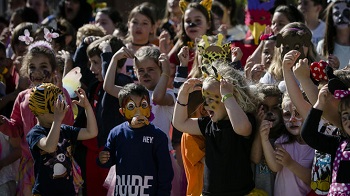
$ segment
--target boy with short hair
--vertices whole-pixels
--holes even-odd
[[[83,89],[79,88],[76,92],[79,100],[73,100],[74,103],[84,108],[87,119],[87,124],[86,128],[79,128],[62,124],[62,122],[69,107],[66,102],[62,91],[60,88],[50,83],[44,83],[33,88],[30,94],[29,101],[29,107],[36,117],[38,122],[31,130],[26,137],[34,162],[35,183],[32,191],[33,195],[58,195],[75,196],[77,192],[76,176],[80,174],[76,172],[77,166],[72,155],[72,146],[78,140],[83,140],[90,139],[97,136],[97,125],[94,113],[85,93]],[[73,182],[74,175],[74,184]]]
[[[117,126],[111,130],[106,144],[104,149],[99,156],[99,164],[103,167],[110,167],[116,164],[116,182],[115,195],[170,195],[171,187],[171,183],[174,175],[168,147],[168,139],[165,133],[151,123],[149,123],[151,116],[151,110],[149,94],[146,88],[141,85],[132,83],[125,86],[119,92],[120,113],[124,116],[127,121]]]

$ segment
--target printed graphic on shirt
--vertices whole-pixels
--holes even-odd
[[[153,141],[154,137],[147,136],[143,136],[143,143],[153,143]]]
[[[328,154],[320,152],[316,150],[315,153],[315,158],[314,160],[315,162],[312,169],[312,178],[311,187],[315,192],[316,194],[321,195],[327,195],[328,192],[330,187],[331,173],[331,156]]]
[[[115,195],[125,196],[136,195],[150,196],[149,190],[152,186],[153,176],[149,176],[131,175],[117,175],[116,178],[116,182]]]
[[[58,143],[57,150],[53,153],[48,153],[42,150],[40,151],[44,165],[49,168],[50,168],[51,174],[50,172],[50,176],[52,179],[65,178],[68,180],[71,175],[70,176],[71,170],[71,148],[70,141],[69,141],[65,139],[61,142],[63,143]]]

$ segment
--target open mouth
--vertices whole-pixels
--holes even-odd
[[[295,125],[290,126],[291,129],[295,129],[299,128],[299,126]]]

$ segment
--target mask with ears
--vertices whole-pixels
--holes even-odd
[[[120,111],[122,114],[131,125],[141,124],[145,124],[148,125],[150,120],[151,114],[151,107],[148,102],[146,97],[142,97],[140,103],[137,103],[129,97],[125,102],[120,110]]]
[[[307,34],[304,30],[293,28],[285,30],[288,31],[293,31],[298,30],[294,33],[288,33],[288,35],[283,36],[280,33],[276,35],[276,47],[279,48],[282,46],[281,51],[281,59],[283,59],[285,54],[290,51],[292,50],[296,50],[300,52],[300,55],[296,61],[297,62],[301,59],[307,58],[304,49],[304,47],[308,47],[312,44],[311,41],[311,35]]]

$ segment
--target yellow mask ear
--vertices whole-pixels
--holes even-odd
[[[185,0],[180,0],[179,2],[179,6],[182,12],[183,13],[184,13],[189,3],[190,2],[188,2]]]
[[[210,17],[210,13],[212,5],[212,0],[203,0],[199,3],[204,7],[205,7],[208,12],[209,17]]]

